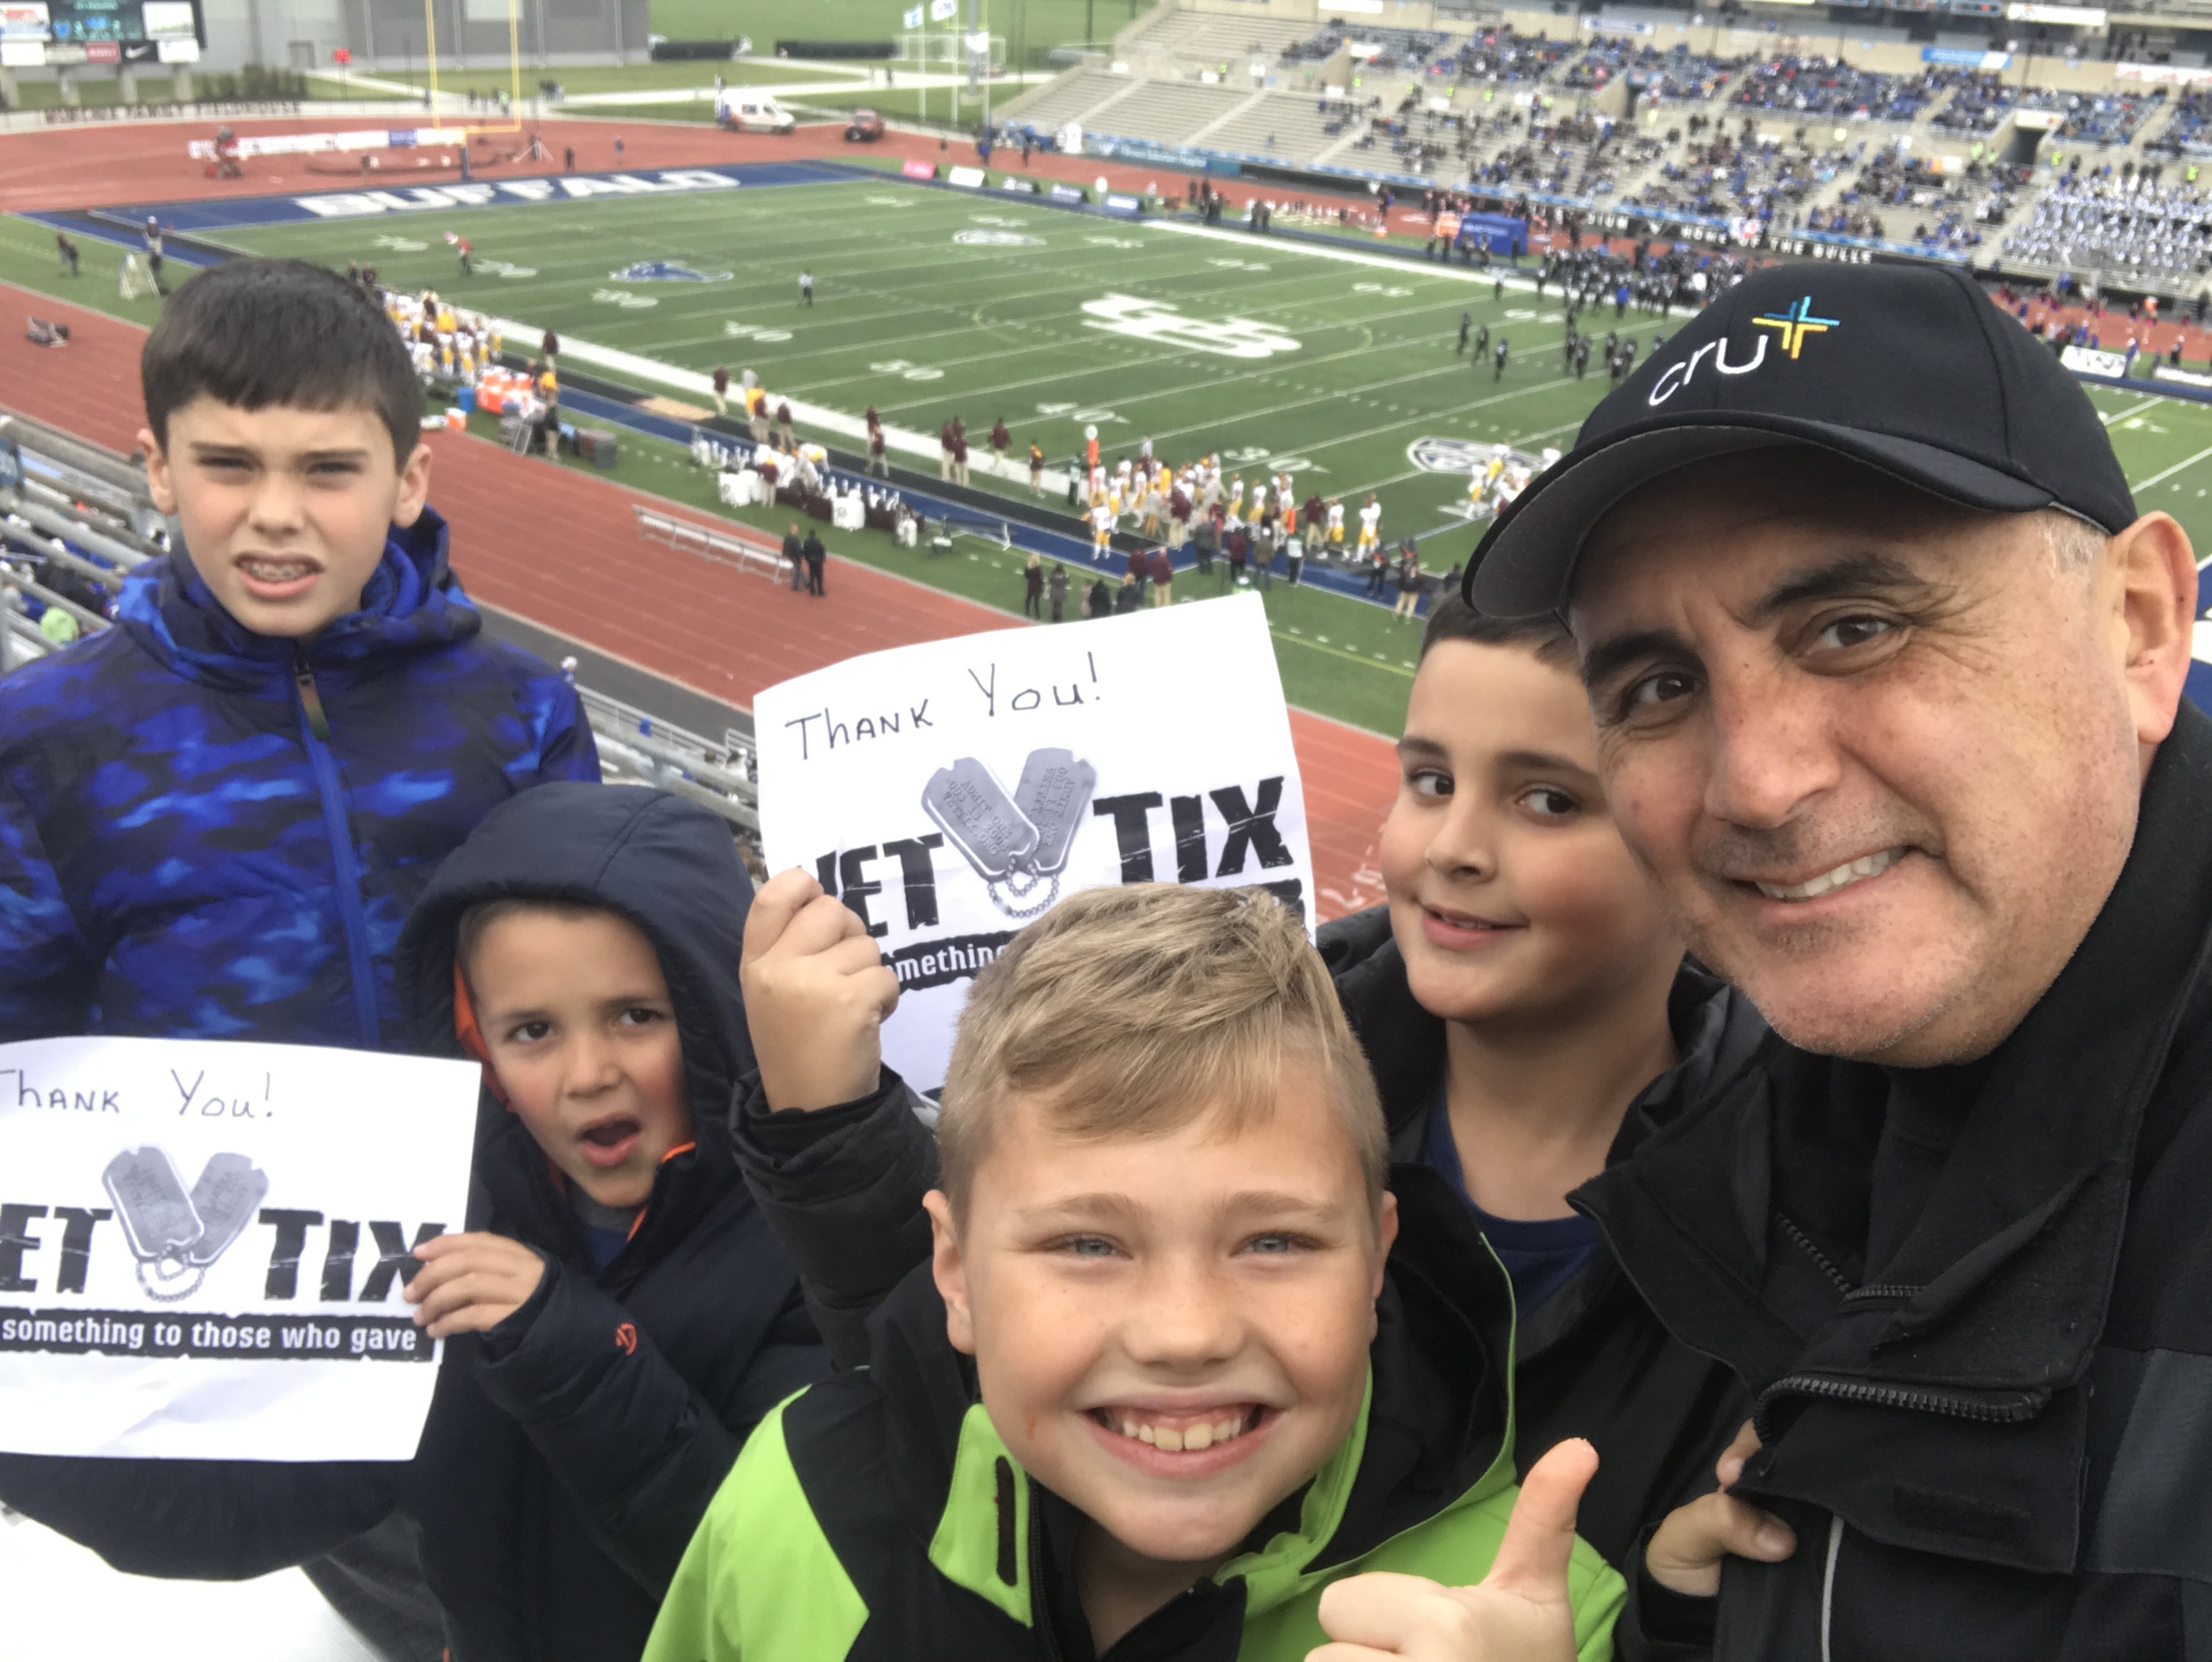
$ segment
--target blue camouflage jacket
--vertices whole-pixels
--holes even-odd
[[[402,1035],[392,962],[403,920],[442,860],[497,803],[545,780],[598,780],[598,755],[572,687],[536,657],[480,636],[481,618],[447,568],[445,522],[427,508],[412,528],[393,533],[360,607],[305,643],[258,636],[240,626],[181,558],[149,562],[127,579],[117,626],[0,679],[0,1040],[88,1033],[227,1038],[378,1048]]]

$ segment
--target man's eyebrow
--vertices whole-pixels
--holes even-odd
[[[1580,674],[1586,689],[1594,688],[1633,661],[1650,656],[1667,655],[1694,660],[1695,654],[1683,636],[1671,630],[1656,629],[1630,632],[1596,643],[1581,658]]]
[[[1444,746],[1432,740],[1407,733],[1398,741],[1395,748],[1401,758],[1417,758],[1422,759],[1448,759],[1448,752]]]
[[[1882,590],[1926,587],[1925,579],[1904,562],[1887,555],[1859,552],[1786,576],[1761,596],[1750,609],[1747,622],[1770,623],[1778,613],[1801,604]]]

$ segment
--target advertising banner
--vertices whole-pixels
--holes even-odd
[[[755,702],[763,851],[771,871],[803,867],[862,918],[901,983],[901,1002],[883,1033],[884,1060],[917,1088],[934,1092],[944,1080],[957,1017],[973,979],[1024,924],[1079,888],[1159,880],[1221,888],[1263,884],[1310,922],[1313,880],[1301,782],[1261,600],[1246,594],[1046,628],[1012,629],[871,654],[766,689]],[[1182,722],[1170,711],[1236,711],[1234,721]]]
[[[437,1343],[416,1325],[399,1290],[418,1267],[410,1249],[463,1226],[481,1070],[457,1062],[300,1046],[148,1038],[71,1038],[0,1044],[0,1452],[44,1455],[260,1460],[405,1460],[414,1454],[436,1375]]]
[[[935,168],[933,164],[923,161],[909,159],[902,163],[902,173],[904,177],[919,180],[933,180],[935,176]]]
[[[1960,67],[1989,72],[2000,72],[2009,67],[2013,55],[2007,52],[1930,46],[1922,48],[1921,58],[1923,62],[1946,67]]]
[[[2061,362],[2069,371],[2114,378],[2124,376],[2130,361],[2127,355],[2081,346],[2067,345],[2061,353]]]
[[[973,189],[981,189],[986,185],[986,174],[981,167],[970,166],[955,166],[949,168],[946,176],[948,182],[957,186]]]
[[[49,9],[44,0],[0,0],[0,40],[46,41],[51,34]]]

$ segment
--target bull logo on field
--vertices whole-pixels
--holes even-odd
[[[1272,326],[1237,316],[1212,320],[1188,317],[1164,302],[1115,293],[1082,304],[1085,326],[1153,343],[1246,360],[1263,359],[1300,350],[1301,343]]]
[[[1425,472],[1464,476],[1475,467],[1489,461],[1493,446],[1452,437],[1421,437],[1409,445],[1407,454],[1414,466]]]

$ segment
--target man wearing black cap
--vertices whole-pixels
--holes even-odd
[[[1956,270],[1790,265],[1753,273],[1682,330],[1591,415],[1573,452],[1526,490],[1486,537],[1466,592],[1492,614],[1563,613],[1579,648],[1613,815],[1680,917],[1694,953],[1745,990],[1778,1032],[1751,1068],[1577,1194],[1674,1336],[1734,1367],[1754,1392],[1757,1443],[1732,1489],[1690,1512],[1744,1556],[1684,1560],[1672,1520],[1650,1551],[1626,1642],[1670,1641],[1731,1660],[2212,1658],[2212,721],[2180,701],[2197,600],[2193,552],[2169,516],[2138,512],[2094,410],[2056,362]],[[1795,1534],[1756,1543],[1762,1510]]]

